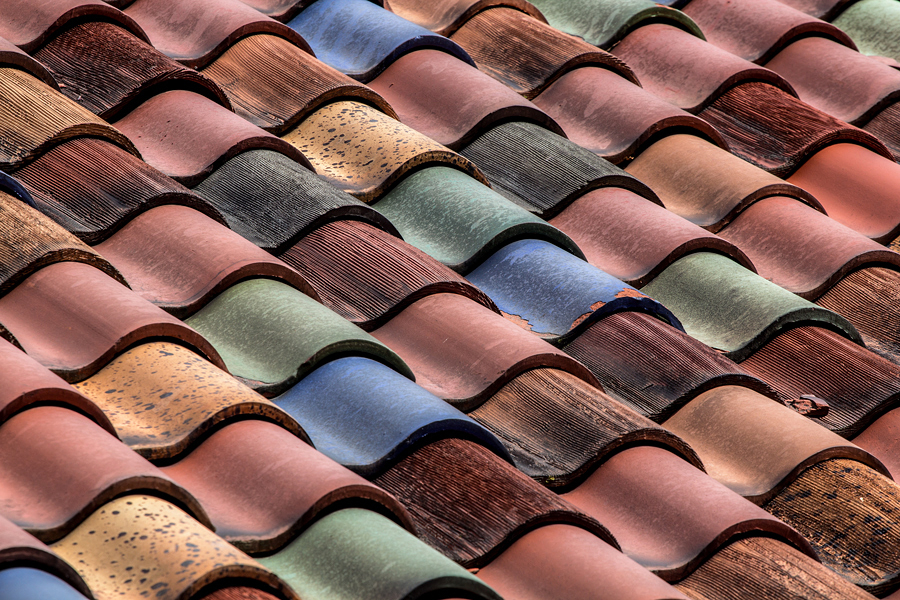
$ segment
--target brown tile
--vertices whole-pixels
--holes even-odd
[[[29,74],[42,81],[50,87],[58,90],[59,87],[57,82],[44,65],[39,62],[27,54],[12,43],[0,36],[0,64],[4,67],[11,67],[19,69]]]
[[[568,524],[585,529],[609,544],[616,543],[601,524],[580,512],[564,499],[544,488],[481,446],[465,440],[445,439],[419,449],[376,479],[375,483],[395,495],[408,509],[421,539],[466,568],[483,567],[518,539],[538,527],[551,524]]]
[[[284,281],[317,300],[318,294],[300,273],[229,229],[191,208],[180,206],[159,206],[137,216],[112,237],[94,248],[119,269],[135,292],[178,318],[185,318],[200,308],[212,298],[240,280],[255,277],[264,277]]]
[[[797,532],[716,481],[698,469],[666,450],[645,446],[628,449],[611,458],[574,491],[567,493],[563,497],[608,526],[621,545],[624,553],[666,580],[676,581],[688,575],[723,546],[737,538],[752,536],[775,537],[789,543],[810,556],[815,557],[812,547]]]
[[[373,332],[374,336],[400,355],[414,372],[419,385],[463,410],[469,410],[481,404],[505,384],[521,373],[537,367],[555,368],[566,371],[599,388],[593,375],[578,362],[541,339],[475,302],[455,294],[434,294],[414,303],[386,324]]]
[[[198,598],[198,600],[278,600],[277,597],[258,589],[244,586],[232,586],[215,590]]]
[[[389,104],[377,93],[327,65],[280,37],[259,33],[239,40],[201,72],[222,87],[232,103],[237,114],[269,132],[281,135],[320,107],[337,99],[353,99],[373,106],[390,116],[396,116]]]
[[[893,409],[884,414],[863,430],[860,434],[853,438],[853,443],[874,455],[883,463],[888,470],[892,478],[900,477],[900,409]]]
[[[314,449],[277,425],[256,420],[232,423],[214,433],[187,456],[171,466],[163,467],[163,472],[195,495],[206,509],[218,535],[248,553],[270,553],[284,546],[320,517],[336,509],[353,506],[376,510],[412,530],[410,517],[396,499]]]
[[[216,350],[195,331],[95,268],[80,263],[64,262],[50,265],[34,274],[0,300],[0,322],[6,326],[31,356],[69,382],[81,381],[96,372],[120,352],[143,339],[152,338],[170,338],[197,349],[223,370],[224,365]]]
[[[160,94],[148,100],[115,123],[116,127],[129,137],[140,150],[146,162],[184,185],[194,186],[210,175],[214,170],[236,155],[251,149],[267,149],[277,151],[312,170],[309,161],[294,147],[275,136],[266,132],[203,96],[185,90],[175,90]]]
[[[202,94],[230,109],[231,105],[224,93],[208,78],[174,61],[131,33],[112,23],[93,21],[77,24],[58,34],[34,54],[50,71],[61,85],[62,93],[107,121],[114,120],[126,113],[146,99],[162,91],[177,88],[187,89]],[[102,81],[96,76],[102,72]]]
[[[283,38],[312,55],[310,48],[300,35],[285,25],[265,16],[238,0],[207,0],[203,3],[183,2],[175,0],[135,0],[124,12],[143,27],[152,45],[170,57],[192,68],[200,69],[212,62],[240,38],[259,33],[269,33]]]
[[[564,74],[534,99],[534,103],[545,111],[563,127],[570,140],[614,163],[628,162],[646,147],[671,130],[686,130],[726,149],[727,144],[718,132],[702,119],[690,114],[609,70],[586,66]],[[596,94],[597,89],[605,90],[603,94]]]
[[[384,7],[404,18],[442,35],[450,35],[474,16],[490,7],[505,6],[521,11],[541,21],[546,22],[540,12],[529,2],[522,0],[443,0],[435,2],[423,3],[413,0],[384,0]]]
[[[562,129],[545,113],[504,85],[447,53],[428,49],[424,49],[406,55],[398,59],[373,81],[369,85],[389,102],[398,113],[402,122],[442,144],[458,151],[498,122],[511,120],[532,122],[562,135]]]
[[[469,20],[452,35],[451,39],[462,46],[471,56],[480,69],[529,99],[536,97],[550,84],[568,71],[589,65],[607,69],[632,81],[637,81],[630,68],[614,56],[584,41],[562,33],[546,24],[520,11],[510,8],[499,7],[479,13]],[[497,44],[498,39],[503,40],[503,44]]]
[[[864,125],[863,129],[877,136],[890,150],[894,156],[895,162],[900,156],[900,133],[898,133],[900,122],[900,103],[896,103],[889,106],[881,112],[873,117],[871,121]]]
[[[61,539],[102,505],[117,496],[138,490],[152,491],[182,505],[205,524],[210,524],[205,511],[192,495],[159,470],[108,433],[80,414],[61,407],[36,407],[18,414],[0,426],[0,449],[4,498],[1,510],[4,516],[48,543]]]
[[[348,219],[326,224],[304,237],[280,256],[281,260],[297,269],[313,286],[324,304],[342,316],[368,331],[378,328],[417,300],[436,293],[454,293],[467,297],[499,314],[498,309],[488,297],[465,279],[421,251],[398,238],[363,222]]]

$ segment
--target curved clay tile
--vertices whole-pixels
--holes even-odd
[[[889,0],[860,0],[853,3],[834,18],[832,23],[849,35],[864,54],[885,56],[896,60],[900,58],[900,45],[897,38],[897,19],[900,14],[900,8]],[[847,5],[846,0],[843,5]]]
[[[806,299],[815,300],[852,271],[873,266],[893,265],[896,270],[900,270],[900,253],[890,250],[792,198],[772,197],[761,201],[749,207],[719,234],[744,250],[756,266],[761,276]]]
[[[655,202],[659,201],[656,194],[642,182],[616,166],[561,136],[531,123],[509,122],[494,127],[461,150],[461,154],[477,164],[497,191],[517,203],[529,205],[544,218],[551,218],[586,192],[603,187],[616,187],[629,190]]]
[[[85,242],[91,244],[101,242],[141,212],[163,204],[177,204],[191,207],[222,223],[226,221],[212,205],[139,159],[119,148],[102,140],[81,138],[71,140],[53,148],[15,173],[32,193],[36,207]]]
[[[895,162],[900,156],[900,117],[900,103],[896,103],[889,106],[884,110],[872,118],[863,128],[874,135],[888,147],[894,156]]]
[[[318,174],[329,183],[367,203],[375,201],[412,171],[435,165],[442,165],[458,169],[487,185],[487,181],[475,165],[465,158],[371,107],[355,101],[340,101],[329,104],[318,110],[282,137],[302,151],[311,162]]]
[[[410,304],[433,293],[458,293],[495,311],[496,307],[486,295],[459,275],[416,248],[398,238],[364,223],[351,220],[343,220],[324,225],[302,239],[280,256],[283,261],[294,268],[312,284],[324,304],[345,318],[369,331],[382,325]]]
[[[484,566],[518,539],[540,526],[552,524],[570,524],[587,530],[606,542],[617,546],[615,540],[601,524],[577,510],[573,505],[529,478],[480,445],[457,439],[437,441],[414,452],[375,480],[376,484],[397,496],[408,509],[421,539],[464,567],[469,568]]]
[[[314,49],[319,60],[356,80],[367,83],[376,77],[402,55],[423,48],[436,48],[474,66],[474,62],[464,50],[454,42],[383,9],[369,0],[318,0],[289,22],[288,26],[304,37]]]
[[[304,440],[308,439],[305,432],[291,416],[204,359],[180,345],[167,342],[149,342],[132,348],[115,359],[90,378],[75,385],[76,389],[93,401],[111,421],[116,435],[133,450],[149,460],[172,460],[186,452],[211,432],[235,420],[254,418],[276,423],[292,434]]]
[[[549,487],[570,489],[611,456],[629,447],[647,444],[666,448],[702,468],[702,464],[690,447],[681,440],[634,411],[568,373],[552,369],[535,369],[522,374],[507,384],[482,405],[470,413],[471,417],[501,438],[512,456],[516,466],[526,474]]]
[[[50,70],[61,85],[62,93],[107,121],[114,120],[156,93],[175,88],[186,89],[204,95],[230,109],[231,104],[223,92],[209,79],[167,57],[130,33],[111,23],[95,21],[77,24],[56,36],[33,54]]]
[[[198,350],[215,364],[224,368],[222,361],[215,349],[195,331],[95,268],[80,263],[63,262],[49,265],[34,274],[0,300],[0,322],[10,330],[28,354],[69,382],[80,381],[95,373],[120,352],[145,338],[168,338],[180,341]]]
[[[269,132],[280,135],[324,104],[340,99],[353,99],[373,106],[391,116],[396,116],[392,108],[379,94],[325,64],[281,38],[272,35],[260,34],[241,39],[201,72],[217,83],[230,99],[237,114]]]
[[[896,560],[896,548],[900,538],[900,527],[896,523],[894,515],[900,507],[900,492],[896,483],[864,465],[845,459],[836,459],[816,464],[804,472],[780,494],[766,505],[767,510],[793,527],[810,540],[824,564],[864,590],[880,596],[897,589],[900,584],[900,573]]]
[[[767,172],[698,137],[691,135],[671,135],[656,142],[628,165],[627,171],[651,187],[659,196],[666,208],[691,222],[712,232],[719,232],[750,206],[762,199],[773,196],[786,196],[822,212],[823,208],[810,193]]]
[[[121,283],[127,283],[118,270],[103,257],[66,231],[51,219],[28,206],[20,200],[0,191],[0,294],[4,294],[45,266],[58,262],[73,261],[93,266]]]
[[[5,600],[27,600],[31,598],[52,598],[56,600],[86,600],[86,596],[92,596],[88,590],[78,590],[62,580],[44,571],[30,567],[14,566],[0,571],[0,599]]]
[[[84,414],[112,435],[116,435],[116,431],[110,420],[101,408],[12,344],[4,340],[0,340],[0,423],[5,422],[14,415],[34,405],[53,404],[66,407]]]
[[[0,66],[20,69],[40,80],[52,88],[59,90],[59,86],[57,82],[45,66],[2,37],[0,37]]]
[[[886,413],[874,421],[852,440],[854,444],[878,458],[884,465],[893,479],[900,476],[900,431],[900,409],[895,409]]]
[[[23,166],[46,152],[52,147],[76,137],[92,137],[109,141],[138,156],[138,151],[127,137],[82,107],[32,76],[17,69],[0,67],[0,168],[10,171]]]
[[[269,252],[280,254],[313,230],[333,221],[348,219],[363,221],[392,235],[399,235],[393,225],[380,213],[322,180],[309,170],[282,154],[267,150],[252,150],[240,154],[226,162],[193,190],[224,214],[231,229]]]
[[[160,206],[137,216],[112,237],[94,248],[118,269],[135,292],[178,318],[184,318],[200,309],[210,299],[243,279],[262,277],[283,281],[318,301],[318,295],[306,279],[295,270],[234,232],[193,209],[181,206]]]
[[[423,3],[416,0],[384,0],[384,8],[391,11],[408,20],[418,24],[441,35],[449,36],[474,16],[479,13],[491,7],[503,6],[513,8],[531,16],[541,21],[546,22],[543,16],[532,3],[522,0],[445,0]]]
[[[252,149],[266,149],[278,151],[306,167],[312,169],[311,163],[295,147],[266,132],[203,96],[185,90],[173,90],[152,97],[116,123],[116,127],[129,137],[141,151],[146,162],[184,185],[193,186],[199,183],[230,158]]]
[[[608,50],[633,30],[648,23],[663,23],[679,28],[704,40],[704,34],[692,19],[683,12],[659,5],[651,0],[618,0],[612,1],[578,0],[562,3],[551,0],[535,0],[534,4],[541,10],[551,26],[571,35],[581,38],[594,45]]]
[[[526,239],[514,242],[500,249],[477,268],[467,275],[468,279],[491,298],[506,317],[523,328],[559,345],[564,344],[578,336],[592,324],[615,313],[629,311],[647,313],[679,329],[681,325],[672,313],[653,299],[583,260],[541,240]]]
[[[99,0],[44,0],[36,2],[25,0],[6,0],[0,8],[0,36],[28,53],[32,53],[39,48],[55,33],[66,26],[71,21],[83,21],[87,20],[110,21],[122,27],[141,39],[147,40],[147,36],[138,24],[129,16]]]
[[[664,579],[676,582],[691,573],[700,564],[736,538],[753,536],[774,537],[788,543],[815,559],[815,552],[801,535],[760,508],[739,496],[698,469],[666,450],[649,446],[642,446],[628,449],[612,457],[575,490],[563,495],[565,499],[607,525],[620,544],[625,554]]]
[[[835,17],[849,5],[859,0],[778,0],[782,3],[812,16],[828,21],[833,21]]]
[[[459,150],[495,124],[509,120],[533,122],[560,135],[565,135],[560,127],[541,110],[504,85],[465,63],[443,52],[427,49],[408,54],[400,58],[368,85],[386,99],[397,112],[402,122],[451,149]]]
[[[781,51],[765,65],[786,78],[798,93],[801,100],[846,122],[863,125],[889,105],[897,102],[900,97],[900,71],[881,62],[830,40],[817,37],[812,37],[796,41]]]
[[[166,497],[183,506],[206,525],[210,523],[203,508],[192,495],[174,481],[111,435],[80,414],[66,408],[47,406],[30,409],[18,414],[0,426],[0,492],[3,516],[47,543],[61,539],[106,502],[125,493],[146,491]]]
[[[688,443],[699,455],[708,474],[727,487],[760,506],[784,490],[808,467],[829,459],[846,458],[860,462],[886,474],[886,468],[874,457],[857,446],[790,409],[743,387],[723,386],[704,393],[690,402],[664,423],[664,427]]]
[[[687,600],[686,596],[595,536],[581,529],[565,525],[549,525],[532,531],[515,542],[494,560],[478,571],[477,576],[505,597],[521,600],[553,600],[564,596],[568,600],[593,600],[607,596],[621,600]]]
[[[755,267],[743,252],[731,243],[707,231],[652,202],[627,190],[611,187],[587,192],[549,222],[571,237],[584,253],[587,261],[622,281],[639,288],[650,281],[671,264],[686,254],[703,251],[717,252],[728,256],[748,269],[755,271]]]
[[[819,327],[808,326],[789,330],[777,336],[741,363],[741,367],[772,385],[784,398],[795,399],[805,395],[825,400],[830,407],[826,416],[814,418],[821,424],[842,436],[851,439],[884,413],[897,407],[900,400],[900,366],[886,360],[838,334]]]
[[[303,424],[317,450],[355,472],[369,478],[378,476],[411,451],[436,439],[447,437],[461,437],[481,444],[505,460],[513,462],[506,449],[492,433],[442,400],[385,366],[362,357],[345,357],[324,364],[273,401]]]
[[[247,553],[269,553],[280,548],[320,517],[338,506],[354,506],[372,509],[384,514],[408,528],[413,528],[405,509],[391,496],[359,476],[346,469],[276,425],[257,420],[234,422],[215,432],[188,455],[173,465],[162,468],[163,472],[195,495],[207,511],[218,535]],[[277,477],[270,468],[277,464]]]
[[[33,208],[37,208],[36,202],[30,192],[22,184],[19,180],[5,173],[0,172],[0,192],[13,197]]]
[[[152,45],[165,54],[191,68],[201,69],[213,61],[240,39],[254,34],[265,33],[280,36],[304,51],[312,53],[306,41],[292,29],[266,16],[237,0],[204,0],[200,2],[181,2],[169,0],[136,0],[126,9],[125,14],[132,18],[143,27]]]
[[[589,65],[609,70],[635,83],[638,79],[628,66],[616,57],[584,41],[565,34],[525,13],[509,8],[498,7],[483,11],[469,20],[452,35],[451,39],[461,45],[472,57],[480,69],[529,99],[536,97],[548,86],[567,72]]]
[[[828,600],[839,597],[849,600],[871,600],[872,596],[816,560],[777,540],[760,537],[754,537],[737,541],[723,548],[685,579],[676,584],[677,588],[689,594],[691,598],[712,600],[727,594],[732,597],[765,598],[780,598],[789,597],[813,600]]]
[[[865,149],[869,155],[879,155],[893,162],[893,156],[883,143],[868,132],[857,128],[817,110],[779,89],[766,83],[754,82],[740,85],[728,91],[703,111],[700,115],[723,134],[734,154],[780,177],[788,177],[819,151],[833,145],[852,145]]]
[[[78,566],[79,573],[98,598],[125,597],[151,597],[167,600],[189,598],[211,584],[227,585],[229,581],[239,584],[251,581],[259,588],[273,593],[276,597],[299,600],[292,590],[277,576],[212,532],[176,506],[162,499],[150,496],[128,495],[111,501],[99,508],[70,534],[51,546],[61,557]]]
[[[790,94],[795,93],[787,82],[774,72],[753,64],[680,29],[666,24],[648,24],[633,31],[613,49],[613,53],[632,68],[647,91],[691,113],[698,113],[730,89],[742,83],[762,80]]]
[[[556,368],[570,373],[592,385],[599,387],[594,377],[584,366],[544,341],[469,299],[453,294],[434,294],[416,302],[372,334],[395,351],[410,365],[419,385],[464,411],[470,410],[480,405],[504,385],[523,372],[538,367]]]
[[[327,600],[335,598],[377,598],[383,600],[420,600],[461,596],[475,600],[501,600],[498,595],[467,571],[381,515],[368,510],[349,508],[326,515],[313,524],[288,546],[272,556],[260,558],[260,562],[284,578],[304,600]]]
[[[587,366],[603,385],[607,393],[656,422],[662,422],[689,401],[704,392],[725,385],[742,386],[774,399],[779,397],[768,385],[757,379],[719,353],[682,332],[648,315],[634,312],[614,314],[594,324],[564,348],[566,352]]]
[[[561,125],[571,141],[617,164],[628,161],[643,151],[644,147],[672,132],[691,132],[727,150],[727,145],[721,135],[705,121],[680,109],[629,81],[605,69],[586,67],[565,74],[534,99],[534,103],[545,111]],[[601,95],[596,90],[604,90]]]
[[[524,238],[545,240],[581,257],[581,251],[568,237],[541,219],[464,174],[448,168],[432,167],[414,173],[381,199],[374,207],[396,226],[406,241],[457,272],[466,273],[511,241]]]
[[[266,15],[282,22],[288,20],[317,0],[240,0],[245,4]],[[378,0],[374,0],[379,4]]]
[[[855,50],[855,45],[848,35],[833,25],[807,15],[776,0],[692,0],[683,10],[703,31],[709,42],[748,61],[764,64],[784,48],[801,38],[815,36],[819,39],[827,38]]]
[[[688,334],[702,342],[725,353],[730,359],[740,361],[749,356],[786,328],[799,326],[803,324],[836,330],[853,342],[862,344],[859,332],[841,315],[821,308],[795,295],[718,254],[696,253],[680,258],[641,290],[662,303],[678,317]]]
[[[88,598],[92,597],[91,592],[73,567],[59,557],[43,543],[8,520],[0,515],[0,564],[3,568],[0,572],[0,577],[7,575],[16,567],[12,565],[25,565],[64,582]],[[0,589],[8,589],[5,585],[11,585],[10,581],[0,582]],[[22,599],[32,597],[23,595]],[[64,600],[71,599],[63,597]]]
[[[891,160],[887,160],[865,148],[851,143],[839,143],[827,147],[816,153],[787,180],[814,195],[832,219],[880,243],[889,243],[900,234],[900,196],[896,192],[900,177],[900,166]]]
[[[262,394],[271,395],[282,393],[322,363],[338,356],[357,355],[368,357],[383,363],[412,379],[414,375],[400,357],[376,339],[294,288],[279,282],[266,279],[253,279],[238,283],[227,289],[186,321],[208,339],[221,354],[231,373]]]

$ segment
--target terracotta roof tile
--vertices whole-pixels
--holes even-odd
[[[20,49],[15,45],[0,36],[0,66],[18,68],[40,80],[49,86],[55,89],[59,89],[58,84],[45,66]]]
[[[490,7],[501,6],[510,7],[530,15],[539,20],[546,22],[544,18],[534,5],[524,0],[444,0],[439,2],[423,3],[413,0],[387,0],[383,3],[385,8],[406,19],[443,35],[450,35],[474,16]]]

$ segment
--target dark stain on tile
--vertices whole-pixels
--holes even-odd
[[[841,3],[839,7],[842,11],[834,16],[833,20],[834,24],[851,37],[863,54],[884,56],[896,60],[900,55],[900,46],[898,48],[895,22],[900,12],[892,2],[880,0],[869,0],[855,1],[849,0]]]
[[[439,2],[431,2],[423,3],[416,0],[384,0],[384,7],[404,18],[442,35],[449,36],[474,16],[490,7],[505,6],[521,11],[541,21],[546,22],[542,14],[530,3],[524,0],[443,0]]]

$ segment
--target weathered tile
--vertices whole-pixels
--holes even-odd
[[[597,385],[596,380],[585,367],[553,346],[471,300],[454,294],[434,294],[416,302],[372,334],[397,352],[407,363],[415,374],[418,385],[465,411],[476,408],[508,382],[523,372],[538,367],[556,368],[570,373],[592,385]]]
[[[783,3],[812,16],[828,21],[833,21],[835,17],[849,5],[859,0],[778,0]]]
[[[552,600],[563,596],[570,600],[591,600],[608,595],[621,600],[687,600],[685,596],[635,562],[595,536],[581,529],[567,525],[549,525],[530,532],[515,542],[493,561],[478,571],[477,575],[505,597],[523,600]]]
[[[282,134],[321,106],[336,99],[353,99],[373,106],[391,116],[396,116],[392,108],[379,94],[323,63],[286,40],[273,35],[259,34],[240,39],[201,72],[220,85],[231,101],[237,114],[271,133]]]
[[[233,230],[267,251],[280,254],[313,230],[332,221],[347,219],[359,220],[395,235],[397,230],[384,216],[348,194],[337,189],[283,154],[269,150],[250,150],[231,158],[195,187],[194,191],[222,212]]]
[[[492,7],[503,6],[519,10],[539,20],[546,22],[544,18],[532,3],[522,0],[442,0],[438,2],[421,3],[416,0],[385,0],[385,8],[406,19],[442,35],[450,35],[476,14]]]
[[[451,36],[452,40],[460,44],[471,56],[480,69],[529,99],[536,97],[554,81],[573,69],[594,66],[610,70],[635,83],[637,79],[629,67],[616,57],[572,36],[568,36],[531,16],[511,8],[498,7],[476,14]],[[496,43],[498,39],[503,40],[502,46]]]
[[[188,3],[166,0],[136,0],[127,7],[125,14],[132,18],[143,27],[152,45],[165,54],[189,67],[199,69],[208,65],[239,39],[258,32],[281,36],[306,52],[312,53],[304,39],[290,28],[266,16],[237,0],[208,0],[202,3]]]
[[[288,22],[288,26],[305,38],[316,53],[318,59],[341,72],[364,83],[371,81],[400,56],[419,48],[437,48],[473,65],[472,58],[454,42],[394,14],[367,0],[318,0]]]
[[[45,65],[59,83],[62,93],[107,121],[113,120],[128,112],[143,100],[165,90],[181,88],[200,93],[230,109],[231,104],[221,89],[206,77],[172,60],[131,33],[112,23],[100,21],[91,21],[76,24],[57,35],[33,54]],[[98,80],[97,73],[102,73],[102,85]]]
[[[418,171],[405,179],[375,204],[375,208],[392,222],[406,241],[457,272],[465,274],[512,240],[525,238],[546,240],[580,257],[582,252],[567,236],[546,222],[463,173],[445,167],[435,166]]]
[[[329,183],[367,203],[374,201],[388,191],[413,170],[433,164],[456,168],[486,184],[486,180],[474,164],[465,158],[371,107],[355,101],[337,101],[319,109],[287,134],[282,137],[303,152],[315,168],[316,172]]]
[[[666,209],[630,191],[614,187],[591,191],[580,197],[549,222],[569,236],[583,252],[587,261],[613,276],[631,285],[640,288],[681,257],[693,252],[708,251],[724,254],[750,270],[755,270],[754,265],[741,249]]]
[[[120,148],[101,140],[77,137],[51,149],[28,165],[16,171],[16,175],[31,192],[37,208],[55,220],[86,243],[95,244],[104,240],[141,212],[162,204],[177,204],[191,207],[222,223],[226,220],[211,204],[181,185]]]
[[[859,334],[845,318],[836,313],[821,308],[791,293],[720,255],[709,253],[696,253],[680,258],[641,290],[662,303],[678,317],[688,334],[706,344],[727,354],[729,358],[739,361],[749,356],[784,329],[802,325],[823,327],[836,330],[854,342],[862,344]]]
[[[12,567],[0,571],[0,600],[28,600],[32,598],[52,598],[56,600],[85,600],[85,595],[78,590],[62,580],[44,571],[29,567]]]
[[[548,487],[559,489],[571,489],[614,454],[632,446],[648,444],[669,449],[701,468],[701,463],[691,448],[680,439],[600,391],[568,373],[552,369],[540,368],[523,373],[507,384],[483,404],[471,412],[470,416],[500,437],[510,453],[517,468]]]
[[[494,189],[514,202],[524,205],[545,218],[551,218],[583,194],[594,189],[605,187],[616,187],[628,190],[656,202],[659,198],[648,186],[613,164],[549,130],[528,122],[510,122],[497,125],[473,141],[461,150],[461,154],[474,162],[484,172]]]
[[[266,15],[283,22],[293,17],[299,12],[317,0],[241,0],[245,4],[259,11]],[[381,0],[377,0],[379,4]]]
[[[438,596],[463,595],[474,600],[500,600],[499,596],[489,587],[432,548],[421,542],[384,517],[368,510],[351,508],[337,511],[320,519],[282,551],[259,560],[290,584],[304,600],[330,600],[337,597],[349,600],[372,598],[387,600],[414,600]]]
[[[485,428],[445,402],[382,364],[361,357],[345,357],[322,365],[273,401],[303,424],[313,443],[320,452],[365,477],[372,478],[381,474],[408,453],[438,437],[460,437],[478,442],[499,456],[512,460],[499,440]]]
[[[21,568],[38,569],[47,576],[54,578],[70,586],[85,596],[90,597],[91,593],[87,586],[72,566],[58,556],[46,545],[5,518],[0,517],[0,562],[2,566],[0,577],[4,577],[4,573],[9,573],[15,569],[17,564]],[[34,596],[28,595],[19,597],[14,597],[9,600],[27,600]],[[0,590],[5,590],[12,587],[11,581],[7,580]],[[74,596],[79,600],[80,596]]]
[[[561,128],[545,113],[507,87],[464,62],[446,53],[430,49],[421,49],[399,58],[368,85],[390,102],[402,122],[438,142],[455,150],[459,150],[487,130],[502,121],[517,120],[532,122],[563,136]]]
[[[221,355],[230,372],[261,393],[271,395],[282,393],[322,363],[337,356],[354,355],[369,357],[386,364],[404,375],[413,378],[412,372],[398,355],[379,341],[299,291],[282,283],[266,279],[254,279],[238,283],[223,292],[186,321],[208,339]]]
[[[46,84],[21,70],[7,67],[0,67],[0,168],[9,171],[23,166],[46,152],[49,148],[69,139],[77,137],[92,137],[107,140],[136,155],[138,151],[127,137],[79,105],[70,100]]]
[[[281,255],[281,259],[298,270],[312,285],[324,305],[369,332],[388,321],[410,304],[433,293],[458,293],[497,312],[496,306],[484,293],[455,272],[406,242],[366,223],[347,219],[324,225],[303,238]]]
[[[892,153],[895,161],[900,157],[900,136],[897,125],[900,123],[900,104],[896,103],[889,106],[875,116],[867,123],[862,128],[878,137],[878,139],[884,143]]]
[[[158,494],[182,505],[205,524],[210,524],[205,511],[193,496],[169,477],[84,416],[66,408],[47,406],[33,408],[20,413],[0,426],[1,481],[3,491],[0,512],[3,516],[47,543],[56,541],[67,535],[98,508],[116,496],[139,490]]]
[[[302,439],[307,439],[306,433],[294,418],[210,363],[184,347],[170,342],[149,342],[134,347],[115,359],[90,378],[75,385],[76,389],[94,402],[112,423],[114,433],[133,450],[148,459],[171,461],[186,452],[211,432],[232,421],[255,418],[275,423]]]
[[[70,534],[52,546],[57,553],[72,564],[88,584],[98,600],[126,597],[153,597],[163,600],[189,598],[210,584],[226,585],[230,582],[240,584],[249,581],[279,597],[297,600],[298,596],[279,578],[261,565],[217,536],[174,505],[162,499],[150,496],[127,495],[111,501],[99,508]]]
[[[690,114],[622,77],[605,69],[586,67],[566,73],[534,99],[534,103],[545,111],[563,127],[570,140],[616,164],[631,160],[668,130],[693,133],[727,150],[727,144],[717,131],[702,119]],[[605,90],[603,94],[596,94],[597,89]]]
[[[135,143],[147,163],[184,185],[195,186],[230,158],[252,149],[265,149],[278,151],[302,165],[312,169],[308,160],[293,146],[259,128],[205,97],[186,90],[173,90],[153,96],[114,124]]]
[[[234,232],[193,209],[181,206],[160,206],[138,215],[113,236],[94,248],[118,269],[135,292],[178,318],[184,318],[200,309],[209,300],[240,280],[257,277],[264,277],[285,282],[318,301],[318,296],[310,284],[295,270]]]
[[[698,469],[666,450],[649,446],[642,446],[628,449],[612,457],[577,488],[561,496],[605,524],[620,543],[625,554],[664,579],[675,582],[688,575],[722,547],[738,538],[753,536],[774,537],[790,544],[815,559],[815,552],[801,535],[760,508],[739,496]]]
[[[833,19],[833,24],[849,35],[864,54],[885,56],[897,60],[900,56],[900,44],[898,46],[896,20],[900,12],[893,2],[882,0],[862,0],[850,3],[845,0],[839,4],[848,6]]]
[[[421,539],[466,568],[484,566],[518,539],[538,527],[551,524],[570,524],[585,529],[608,543],[617,544],[603,525],[582,513],[567,501],[546,489],[479,445],[459,439],[445,439],[433,443],[408,456],[374,482],[396,495],[409,510]]]
[[[565,344],[579,335],[592,324],[615,313],[631,311],[649,314],[679,329],[681,325],[670,311],[647,295],[611,276],[585,261],[541,240],[527,239],[513,242],[499,250],[466,277],[489,296],[508,319],[525,329],[558,345]]]
[[[44,65],[39,62],[12,43],[4,38],[0,35],[0,65],[19,69],[29,74],[42,81],[50,87],[58,90],[59,86],[57,82]]]
[[[215,364],[224,368],[224,364],[215,349],[198,333],[97,269],[81,263],[64,262],[52,264],[35,273],[0,300],[0,321],[15,337],[28,354],[69,382],[81,381],[95,373],[119,353],[141,340],[149,338],[167,338],[178,341],[198,350]]]
[[[247,420],[230,424],[213,433],[189,454],[176,463],[162,468],[163,472],[191,492],[204,506],[218,535],[247,553],[270,553],[281,548],[319,518],[338,507],[355,506],[375,510],[408,527],[412,527],[405,509],[390,495],[328,458],[277,425],[257,420]]]
[[[823,461],[839,457],[858,461],[884,473],[886,469],[876,458],[827,429],[784,406],[743,387],[722,386],[701,394],[664,423],[664,427],[684,440],[698,453],[708,474],[724,485],[755,503],[762,505],[788,487],[809,467]]]

